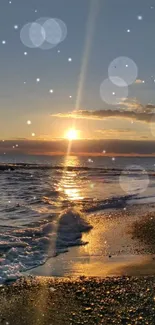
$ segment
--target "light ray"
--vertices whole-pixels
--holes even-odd
[[[95,30],[95,25],[99,8],[99,4],[100,0],[91,0],[90,11],[87,24],[86,31],[86,37],[82,63],[80,75],[76,102],[75,108],[77,111],[80,107],[81,102],[82,98],[85,81],[87,73],[87,69],[90,55],[92,44],[94,34]]]
[[[93,37],[95,29],[95,25],[98,12],[99,8],[99,4],[100,0],[91,0],[90,9],[87,25],[86,30],[86,37],[84,49],[83,58],[80,75],[76,101],[75,108],[77,110],[80,108],[83,92],[85,82],[87,73],[87,69],[91,50]],[[70,138],[68,142],[68,145],[66,155],[65,164],[62,175],[62,180],[64,179],[67,169],[67,159],[70,154],[71,150],[72,143],[72,139]],[[48,256],[51,251],[54,251],[56,245],[56,241],[52,242],[52,240],[50,246],[49,244],[48,252]],[[56,234],[59,226],[59,216],[58,218],[55,227]],[[74,118],[72,124],[71,129],[75,131],[75,120]]]
[[[90,55],[92,44],[94,34],[95,30],[95,25],[99,9],[100,0],[91,0],[90,6],[90,10],[87,24],[86,29],[86,36],[84,48],[82,64],[81,66],[81,70],[79,80],[77,95],[75,106],[75,110],[79,110],[80,107],[83,94],[83,91],[87,73],[87,69]],[[67,155],[68,156],[70,152],[71,146],[71,141],[70,141],[68,146]],[[76,127],[76,119],[73,119],[73,123],[72,128],[75,129]]]

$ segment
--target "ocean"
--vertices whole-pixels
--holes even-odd
[[[55,257],[60,254],[65,254],[70,247],[83,245],[87,245],[83,238],[83,234],[92,231],[93,225],[90,218],[86,220],[85,216],[91,215],[92,219],[96,212],[100,219],[107,209],[116,210],[118,209],[125,210],[127,206],[144,205],[154,203],[155,199],[155,158],[131,157],[87,157],[71,156],[65,157],[59,156],[55,157],[41,156],[24,156],[19,156],[1,157],[1,165],[8,168],[0,171],[1,196],[0,203],[0,283],[15,279],[23,274],[27,271],[45,263],[49,257]]]

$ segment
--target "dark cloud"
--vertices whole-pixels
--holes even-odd
[[[150,112],[150,113],[154,112],[155,114],[155,105],[151,104],[147,104],[144,109],[145,109],[146,112]]]
[[[122,98],[119,103],[119,107],[115,109],[111,109],[91,110],[80,110],[64,113],[59,113],[50,115],[53,116],[63,118],[67,118],[86,119],[101,120],[109,118],[113,118],[126,119],[135,120],[139,122],[146,123],[155,122],[155,105],[151,103],[149,103],[146,105],[141,104],[137,99],[138,98],[128,98],[126,99]]]
[[[127,119],[134,120],[142,122],[150,123],[155,121],[155,114],[150,111],[153,109],[155,109],[154,106],[152,107],[146,107],[146,111],[142,112],[131,111],[125,110],[127,111],[121,110],[96,110],[92,111],[88,110],[84,110],[74,111],[70,113],[63,113],[53,114],[52,116],[63,118],[73,118],[82,119],[86,118],[87,119],[102,120],[108,118],[112,118]]]
[[[77,140],[72,142],[71,149],[71,154],[83,155],[87,154],[92,155],[102,154],[103,150],[106,150],[107,154],[110,155],[114,154],[119,155],[124,155],[128,154],[133,155],[155,155],[155,141],[146,141],[140,140],[142,141],[122,140],[112,140],[104,139],[102,140]],[[17,143],[13,140],[10,141],[0,142],[0,154],[3,155],[6,151],[6,157],[10,155],[27,154],[32,155],[51,155],[56,154],[56,155],[60,154],[65,155],[67,151],[68,147],[68,140],[39,141],[28,141],[30,140],[21,141],[21,140],[17,142],[19,147],[14,149],[11,147]]]

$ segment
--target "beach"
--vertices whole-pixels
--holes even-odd
[[[69,325],[88,324],[92,325],[97,324],[150,324],[154,325],[155,313],[155,280],[153,276],[141,277],[132,277],[94,278],[81,277],[79,278],[50,278],[40,277],[23,279],[9,286],[1,286],[0,291],[0,324],[29,325],[50,325]]]
[[[154,68],[155,48],[154,44],[155,10],[155,1],[91,0],[41,0],[35,1],[7,0],[1,1],[0,20],[1,25],[0,54],[1,71],[0,104],[1,117],[0,122],[0,325],[155,325],[155,73]]]
[[[108,166],[109,159],[97,159],[92,167],[88,163],[84,165],[83,160],[75,157],[66,164],[73,167],[65,169],[61,168],[64,164],[63,160],[57,161],[56,166],[39,164],[21,166],[15,163],[12,170],[8,168],[1,172],[1,187],[0,218],[1,222],[0,245],[0,325],[27,325],[42,325],[111,324],[154,324],[155,310],[155,277],[155,217],[154,191],[155,185],[153,160],[143,160],[145,167],[149,166],[147,175],[141,171],[131,169],[124,174],[126,159],[120,158],[114,165]],[[129,193],[124,191],[127,181],[129,185]],[[128,159],[131,164],[134,159]]]
[[[101,211],[99,214],[85,215],[85,222],[92,225],[92,229],[82,235],[82,241],[87,244],[68,248],[67,252],[47,259],[46,263],[37,267],[27,271],[27,275],[38,276],[75,277],[82,276],[105,277],[122,276],[126,275],[128,276],[151,275],[155,274],[155,247],[154,243],[155,233],[155,220],[154,222],[155,209],[154,204],[149,206],[149,214],[147,205],[143,206],[129,206],[125,209],[109,210],[102,212],[102,218],[101,215]]]
[[[26,325],[30,324],[35,325],[52,325],[105,324],[137,324],[154,324],[155,314],[155,277],[154,232],[154,208],[152,204],[152,211],[148,214],[145,208],[142,209],[134,207],[136,218],[131,218],[133,211],[133,207],[128,207],[127,211],[122,210],[105,212],[102,221],[104,229],[98,223],[98,219],[94,220],[94,226],[91,231],[84,235],[84,240],[88,240],[89,244],[70,248],[68,252],[48,259],[46,263],[38,267],[28,271],[20,279],[15,281],[9,280],[5,284],[0,286],[0,324],[15,325],[21,324]],[[106,240],[109,244],[107,255],[103,254],[104,247],[102,247],[99,234],[104,237],[104,230],[108,224],[109,232],[106,233]],[[98,239],[96,245],[89,240],[91,238]],[[138,218],[136,208],[140,213]],[[115,239],[114,236],[113,229],[115,229]],[[106,217],[110,215],[110,220]]]

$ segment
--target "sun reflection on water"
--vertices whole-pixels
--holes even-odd
[[[77,167],[81,166],[81,163],[79,158],[77,157],[79,156],[65,156],[64,159],[63,163],[62,163],[64,167],[70,166],[73,167]]]
[[[62,177],[59,183],[59,185],[58,190],[65,194],[69,200],[73,201],[76,200],[83,200],[84,198],[83,191],[80,178],[78,176],[78,171],[67,170],[67,167],[76,167],[80,166],[80,161],[78,157],[76,156],[66,156],[64,161],[63,163],[64,169]]]

